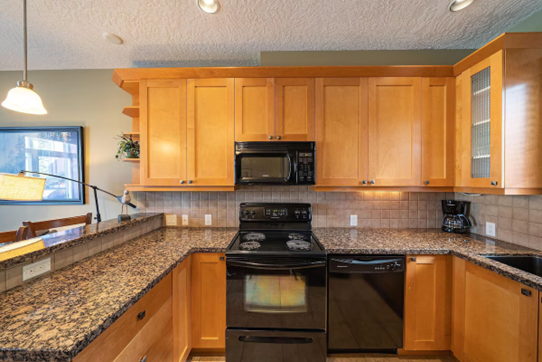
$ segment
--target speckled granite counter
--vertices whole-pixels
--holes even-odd
[[[0,361],[69,361],[135,303],[192,252],[223,252],[236,234],[237,228],[180,229],[176,228],[162,228],[89,258],[34,282],[20,286],[0,294]]]
[[[236,228],[184,229],[173,228],[162,228],[84,260],[36,281],[0,294],[0,361],[69,361],[126,311],[192,252],[223,252],[237,232]],[[329,253],[352,254],[452,254],[536,288],[542,291],[542,279],[503,265],[479,256],[489,254],[538,254],[535,250],[477,237],[466,237],[444,233],[438,230],[395,230],[372,229],[316,228],[315,233]]]
[[[0,261],[0,270],[6,269],[14,265],[37,259],[57,251],[79,244],[119,231],[162,217],[162,213],[143,213],[139,214],[134,214],[130,215],[132,219],[130,221],[120,222],[116,220],[109,220],[67,230],[41,236],[43,240],[43,249],[38,250],[5,260]]]

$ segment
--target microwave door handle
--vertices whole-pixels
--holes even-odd
[[[287,158],[289,163],[289,172],[288,176],[286,180],[286,182],[290,181],[290,180],[292,176],[292,158],[290,154],[287,154]]]

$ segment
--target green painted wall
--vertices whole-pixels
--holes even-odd
[[[542,32],[542,11],[539,11],[526,19],[515,26],[508,30],[508,32]]]

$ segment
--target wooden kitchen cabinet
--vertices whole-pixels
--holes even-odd
[[[275,80],[272,78],[235,78],[235,141],[241,142],[248,141],[263,141],[274,140],[275,132],[274,105],[274,84]]]
[[[452,341],[452,350],[455,356],[462,362],[533,362],[537,361],[539,307],[538,292],[533,289],[493,272],[458,258],[454,258],[453,334]]]
[[[316,182],[317,186],[361,186],[367,182],[368,143],[367,145],[368,83],[368,78],[317,78],[316,83],[316,135],[317,163]]]
[[[275,78],[275,139],[285,141],[315,141],[315,82],[314,78]]]
[[[234,177],[234,80],[230,78],[223,79],[188,79],[187,86],[187,173],[188,184],[194,186],[233,186],[235,182]]]
[[[387,77],[385,78],[369,78],[369,124],[368,141],[369,159],[368,177],[370,184],[378,186],[421,186],[421,138],[422,132],[421,111],[421,78],[397,77]]]
[[[454,185],[455,177],[455,100],[455,79],[451,77],[447,78],[422,78],[421,88],[422,96],[422,143],[421,147],[422,157],[422,185],[429,187],[448,187]]]
[[[189,356],[192,346],[192,336],[191,332],[192,326],[191,295],[191,282],[192,274],[191,270],[192,264],[190,255],[182,263],[173,270],[172,275],[172,289],[173,307],[172,311],[173,323],[173,330],[174,362],[185,362]]]
[[[225,350],[226,318],[226,266],[224,254],[206,253],[197,253],[192,255],[192,348],[196,349],[219,350]]]
[[[406,261],[405,309],[404,332],[404,349],[412,351],[442,351],[450,349],[451,337],[452,257],[447,255],[408,255]]]
[[[187,126],[186,119],[186,79],[158,79],[156,80],[141,80],[140,85],[140,124],[141,134],[140,139],[141,143],[140,156],[140,181],[142,185],[179,185],[181,180],[186,180],[187,172],[186,135]]]

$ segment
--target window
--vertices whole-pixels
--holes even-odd
[[[0,128],[0,173],[18,174],[21,170],[38,172],[61,176],[80,181],[84,181],[83,140],[83,127],[39,127],[37,128]],[[0,204],[83,204],[85,196],[83,186],[75,182],[44,176],[27,174],[27,176],[47,178],[42,202],[0,201]]]

